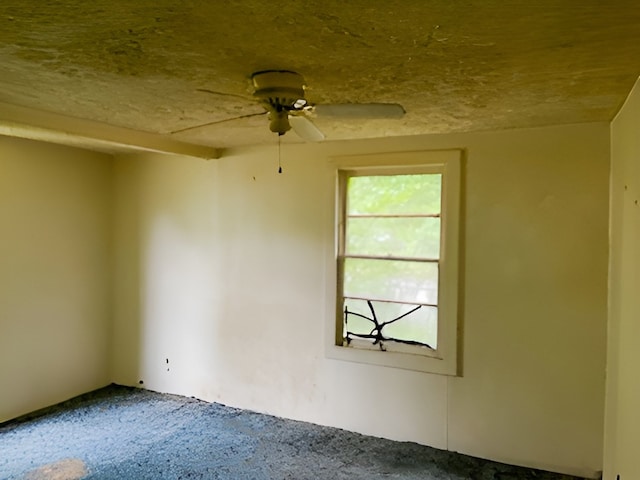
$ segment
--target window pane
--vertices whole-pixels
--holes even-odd
[[[440,234],[440,218],[387,218],[357,217],[347,219],[347,236],[346,253],[354,255],[386,256],[439,259]]]
[[[434,349],[437,349],[437,308],[424,306],[391,324],[384,326],[381,333],[385,338],[420,342],[428,345]],[[414,309],[417,305],[407,304],[400,304],[381,302],[371,302],[379,324],[392,320]],[[346,322],[344,328],[345,338],[348,332],[352,334],[371,334],[375,326],[374,322],[353,314],[349,314],[345,317]],[[354,299],[345,299],[345,306],[349,312],[361,314],[371,319],[373,318],[370,308],[365,301]]]
[[[435,350],[437,347],[437,318],[438,308],[423,306],[418,310],[396,322],[387,326],[383,329],[385,336],[403,340],[412,340],[427,344]]]
[[[346,339],[347,330],[349,332],[361,334],[369,334],[374,327],[374,322],[361,317],[357,315],[350,314],[350,315],[343,316],[343,322],[345,323],[343,332]],[[345,308],[350,312],[360,314],[372,319],[371,312],[365,300],[351,299],[345,298],[342,310],[344,312]],[[378,312],[377,307],[380,302],[373,302],[377,317],[380,321],[384,321],[386,317],[384,317],[382,312]]]
[[[438,214],[441,210],[440,204],[441,200],[441,174],[420,174],[418,175],[391,175],[350,177],[347,190],[348,200],[347,215],[360,214]]]
[[[397,301],[401,302],[437,304],[438,292],[438,263],[423,262],[411,262],[387,260],[378,260],[346,258],[344,265],[344,296]]]

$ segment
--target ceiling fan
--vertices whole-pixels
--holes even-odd
[[[305,98],[305,82],[303,76],[296,72],[285,70],[263,70],[252,74],[251,79],[254,90],[253,96],[265,110],[265,113],[245,115],[250,116],[268,114],[270,130],[281,136],[292,128],[304,141],[323,141],[325,137],[309,117],[331,117],[345,119],[386,119],[401,118],[405,113],[405,109],[398,103],[353,103],[331,104],[311,104]],[[211,124],[204,124],[178,130],[170,133],[177,133],[206,126]],[[235,120],[243,116],[211,123],[220,123]]]
[[[266,70],[253,73],[251,77],[254,88],[254,96],[268,112],[271,131],[283,136],[291,127],[302,139],[310,141],[319,141],[325,139],[324,135],[310,120],[309,115],[337,117],[342,118],[365,118],[369,119],[382,118],[401,118],[406,112],[401,105],[393,103],[379,103],[309,104],[305,98],[305,89],[304,78],[296,72],[284,70]]]

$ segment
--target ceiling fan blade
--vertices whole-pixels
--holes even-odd
[[[325,138],[324,134],[318,129],[312,121],[305,117],[300,115],[289,115],[289,121],[292,128],[302,139],[315,142],[324,140]]]
[[[360,104],[354,103],[347,103],[343,104],[320,104],[313,107],[313,112],[319,116],[331,116],[343,118],[369,118],[373,119],[380,118],[400,118],[406,113],[404,109],[400,104],[390,103],[364,103]]]
[[[176,134],[209,126],[224,123],[233,121],[245,118],[248,118],[268,114],[264,111],[262,112],[249,114],[237,116],[232,118],[228,118],[195,125],[175,130],[168,132],[171,134]]]

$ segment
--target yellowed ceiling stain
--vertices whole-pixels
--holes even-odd
[[[117,126],[163,134],[214,122],[222,122],[174,135],[177,139],[219,147],[272,142],[266,118],[239,118],[263,111],[251,96],[250,74],[263,69],[290,69],[303,74],[308,84],[308,100],[317,103],[364,102],[401,103],[407,111],[406,118],[381,122],[316,120],[328,139],[338,139],[496,129],[611,120],[640,73],[640,13],[635,2],[619,2],[616,6],[594,1],[559,5],[555,2],[425,2],[421,1],[385,2],[267,2],[256,0],[187,3],[145,0],[139,2],[66,0],[53,3],[9,0],[0,4],[0,60],[4,69],[0,84],[0,101],[113,124]]]

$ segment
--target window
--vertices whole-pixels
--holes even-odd
[[[338,172],[335,272],[337,287],[332,356],[343,359],[448,374],[457,374],[458,235],[460,151],[436,151],[349,157],[338,159]]]

